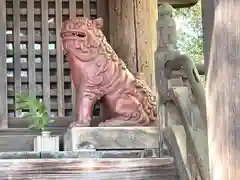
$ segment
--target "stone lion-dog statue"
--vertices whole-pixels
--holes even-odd
[[[100,18],[92,20],[82,17],[77,17],[73,19],[65,21],[62,28],[61,33],[63,44],[63,49],[71,69],[71,75],[76,92],[76,120],[70,124],[70,127],[79,126],[90,126],[92,119],[92,115],[94,107],[97,101],[101,99],[106,107],[108,114],[111,117],[98,125],[101,126],[151,126],[155,125],[157,117],[156,98],[146,83],[135,77],[127,68],[124,62],[120,59],[107,41],[101,29],[103,25],[103,19]]]

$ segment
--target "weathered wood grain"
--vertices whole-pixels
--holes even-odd
[[[168,80],[166,76],[165,68],[165,64],[170,58],[170,60],[174,58],[175,53],[176,49],[175,50],[176,44],[176,24],[174,20],[171,15],[172,15],[172,9],[170,5],[166,5],[159,6],[158,11],[158,19],[156,24],[157,32],[157,48],[155,52],[155,76],[157,97],[158,103],[158,113],[159,117],[161,117],[160,127],[163,128],[168,125],[168,112],[169,108],[167,107],[168,91]],[[164,12],[169,12],[165,15]]]
[[[146,153],[144,150],[106,150],[96,151],[82,150],[80,151],[60,151],[52,153],[50,152],[41,152],[40,154],[42,159],[59,159],[70,158],[68,159],[75,158],[117,158],[148,158],[153,157],[153,158],[155,157],[151,154]],[[0,157],[1,159],[1,155]]]
[[[38,70],[42,70],[42,63],[35,62],[35,68]],[[50,69],[56,69],[57,67],[57,62],[50,62],[49,67],[50,65]],[[7,63],[7,69],[11,70],[14,69],[14,63]],[[28,63],[21,63],[21,69],[28,69],[29,67],[28,68]],[[70,68],[68,63],[66,62],[63,63],[65,69],[66,69]],[[56,58],[53,59],[56,60]]]
[[[167,110],[167,124],[169,127],[175,125],[182,125],[182,121],[180,116],[179,115],[178,110],[174,102],[172,101],[167,101],[166,103],[166,107],[165,107]]]
[[[63,11],[63,15],[70,15],[68,14],[72,12],[68,9],[69,8],[64,7],[63,6],[62,13]],[[41,15],[41,10],[40,8],[36,8],[35,6],[34,11],[35,15]],[[22,15],[26,15],[27,13],[27,8],[21,8],[20,13]],[[55,9],[53,8],[49,8],[49,15],[54,16],[55,14]],[[84,9],[76,9],[76,13],[78,14],[82,14],[84,13]],[[13,9],[12,8],[8,8],[6,9],[7,13],[7,14],[11,14],[13,13]],[[91,14],[92,15],[96,15],[97,11],[96,13],[96,9],[89,9],[89,10]],[[73,1],[71,0],[67,2]]]
[[[187,7],[195,5],[197,2],[197,0],[168,0],[168,2],[172,5],[174,6],[172,7]],[[160,0],[157,1],[159,6],[161,4],[164,2],[165,2],[167,1]],[[54,2],[56,0],[47,0],[50,2]],[[69,0],[62,0],[64,2],[69,2]],[[11,2],[13,0],[6,0],[7,2]],[[91,0],[91,2],[95,2],[98,0]],[[40,0],[34,0],[37,2],[42,1]],[[27,1],[25,0],[20,0],[23,1]],[[79,1],[83,1],[81,0],[76,0]],[[73,0],[70,0],[71,1]]]
[[[64,61],[61,68],[59,68],[59,59],[61,59],[59,38],[56,35],[60,29],[59,24],[70,17],[82,16],[86,10],[83,7],[83,1],[76,0],[66,1],[67,0],[59,1],[39,1],[27,0],[25,1],[20,1],[20,6],[17,6],[20,19],[19,26],[21,34],[20,39],[20,45],[21,63],[19,67],[22,71],[21,76],[17,76],[21,82],[21,91],[28,92],[35,91],[33,94],[40,98],[44,98],[44,96],[48,96],[45,100],[49,101],[49,111],[55,115],[74,115],[75,109],[74,111],[75,105],[69,105],[75,102],[75,96],[74,88],[70,87],[71,80],[69,71],[70,71],[69,65]],[[13,97],[15,96],[15,91],[12,85],[14,85],[15,79],[14,73],[16,64],[13,61],[13,56],[15,55],[13,30],[16,25],[12,17],[15,12],[12,4],[16,2],[12,0],[7,2],[7,7],[4,7],[4,16],[7,17],[7,22],[4,24],[8,31],[7,36],[7,47],[7,67],[8,75],[7,79],[8,83],[8,87],[9,103],[8,107],[9,111],[9,116],[15,116],[14,109],[15,111],[15,106]],[[96,1],[87,1],[88,5],[89,17],[96,17],[97,13],[96,6]],[[33,52],[29,40],[34,41]],[[62,76],[64,76],[62,81],[57,80]],[[72,102],[68,101],[72,95]],[[51,89],[45,88],[48,84]],[[57,20],[56,16],[62,19],[61,20]],[[59,69],[63,69],[63,72],[60,72]],[[64,91],[63,92],[57,91],[61,89]],[[98,111],[94,111],[95,114],[98,114]],[[65,90],[60,88],[64,86]],[[62,9],[58,7],[62,5]],[[58,103],[55,102],[58,98]],[[45,72],[49,73],[47,76]],[[34,37],[30,37],[34,34]],[[72,92],[68,91],[72,89]]]
[[[21,93],[21,64],[20,60],[21,56],[20,45],[20,0],[16,0],[14,1],[13,2],[13,17],[14,27],[13,31],[14,41],[14,50],[13,48],[14,56],[14,78],[15,92],[15,96],[20,93]],[[15,109],[15,114],[16,116],[20,116],[21,115],[21,111],[16,109],[18,108],[16,106]]]
[[[136,42],[136,34],[134,26],[134,22],[133,1],[126,0],[112,1],[110,0],[109,2],[108,0],[109,14],[108,18],[109,22],[109,41],[112,47],[117,53],[120,58],[125,62],[128,68],[133,74],[137,74],[137,61]],[[101,0],[99,0],[100,2],[101,4]]]
[[[197,0],[166,0],[168,1],[162,0],[158,0],[158,5],[160,5],[166,2],[170,4],[175,8],[184,8],[194,6],[197,2]]]
[[[183,134],[180,132],[184,132],[185,135],[185,133],[184,128],[181,126],[172,126],[172,127],[164,129],[163,131],[163,135],[164,141],[170,149],[170,152],[171,150],[174,157],[179,174],[181,180],[192,180],[191,175],[187,166],[186,160],[186,134],[184,138]],[[181,141],[185,141],[185,143],[183,142]],[[183,147],[184,145],[185,147]]]
[[[27,16],[27,21],[29,25],[28,28],[27,33],[28,31],[27,37],[28,41],[28,79],[29,95],[34,98],[36,97],[36,82],[35,66],[35,52],[34,48],[35,40],[35,35],[34,26],[30,26],[30,24],[34,24],[34,1],[30,0],[27,0],[27,7],[28,11]]]
[[[174,60],[170,61],[167,62],[166,67],[168,70],[172,70],[171,66],[172,67],[174,67],[176,63],[180,67],[182,66],[184,71],[187,76],[188,81],[193,94],[200,111],[203,122],[204,127],[203,127],[206,132],[207,130],[206,109],[205,94],[204,87],[201,81],[200,82],[200,77],[198,73],[198,71],[195,64],[190,58],[185,55],[179,55],[174,58]]]
[[[189,115],[191,107],[187,106],[186,105],[186,98],[186,94],[188,94],[188,90],[187,87],[175,87],[170,90],[173,97],[177,107],[180,115],[182,119],[182,123],[188,138],[188,144],[193,152],[194,157],[197,164],[197,167],[201,178],[205,180],[209,179],[209,173],[208,158],[207,137],[205,129],[204,129],[202,133],[197,135],[193,135],[196,134],[191,130],[191,126],[188,120],[190,117]],[[201,129],[197,129],[197,131],[201,132]],[[195,138],[199,136],[201,136],[200,140],[199,138]]]
[[[33,149],[33,140],[36,135],[21,135],[23,136],[15,135],[11,135],[7,136],[0,136],[0,152],[11,152],[28,151],[32,151]]]
[[[58,105],[57,99],[55,102],[51,102],[50,105],[52,110],[57,110],[59,106]],[[70,110],[72,107],[72,103],[68,102],[66,103],[65,104],[65,109],[66,109]],[[14,104],[8,104],[8,110],[13,110],[15,106]]]
[[[83,16],[89,18],[90,18],[90,0],[83,0]]]
[[[48,33],[49,35],[48,24],[48,1],[46,0],[42,0],[41,3],[41,22],[42,40],[42,53],[43,71],[43,102],[49,114],[50,110],[50,80],[49,63],[49,47],[48,49],[49,42],[49,38]]]
[[[6,58],[6,4],[4,0],[1,4],[0,9],[0,81],[3,85],[0,86],[0,103],[1,101],[0,108],[0,128],[7,128],[8,126],[8,119],[7,114],[8,116],[7,99],[7,77]]]
[[[8,128],[4,129],[0,129],[0,137],[5,136],[20,136],[29,135],[33,135],[35,136],[40,134],[40,131],[31,130],[27,128]],[[55,128],[57,127],[50,127],[52,128],[47,128],[45,129],[51,131],[51,134],[54,135],[62,135],[66,132],[66,128],[61,127]]]
[[[76,117],[76,95],[75,88],[72,81],[71,82],[72,98],[72,116],[73,118]],[[76,9],[76,0],[71,0],[73,1],[69,1],[69,7],[70,15],[70,19],[72,19],[76,17],[76,12],[77,14]],[[82,13],[83,15],[83,12]]]
[[[134,150],[128,151],[130,150],[125,150],[97,151],[91,151],[85,150],[87,151],[79,151],[75,152],[71,151],[67,151],[49,152],[37,152],[31,151],[11,152],[0,152],[0,160],[3,159],[53,159],[62,159],[66,158],[70,159],[83,158],[139,158],[154,157],[144,152],[146,151],[142,150]]]
[[[202,64],[196,64],[196,68],[198,69],[198,73],[201,75],[204,75],[205,73],[205,71],[203,69],[204,65]],[[55,69],[57,67],[57,63],[55,62],[50,62],[50,69]],[[51,41],[55,42],[56,41],[56,37],[51,35],[49,35],[49,42]],[[22,64],[21,62],[21,68],[24,69],[28,69],[28,64],[23,62]],[[21,36],[20,39],[21,37],[21,42],[27,42],[28,40],[27,36]],[[36,69],[42,69],[42,64],[36,62],[35,65]],[[14,63],[8,63],[7,66],[8,69],[14,69]],[[35,42],[40,41],[41,41],[41,36],[35,35]],[[178,71],[181,67],[180,68],[177,64],[176,67],[172,67],[172,70],[178,72]],[[12,36],[7,36],[7,41],[10,42],[12,41],[13,43]],[[66,62],[64,62],[64,68],[69,68],[69,64]],[[25,54],[27,53],[26,51]],[[54,52],[55,54],[55,51]]]
[[[93,127],[75,127],[70,129],[65,133],[64,138],[64,151],[72,151],[78,150],[83,143],[87,142],[92,145],[96,149],[136,149],[155,148],[159,148],[159,142],[158,144],[159,137],[159,133],[158,128],[154,127]]]
[[[104,22],[104,25],[102,29],[104,34],[105,35],[107,40],[109,40],[109,12],[108,8],[109,8],[108,4],[108,0],[96,0],[97,12],[97,17],[99,17],[103,18]]]
[[[58,90],[56,89],[51,89],[50,92],[52,96],[57,96],[58,94]],[[65,89],[63,92],[65,96],[71,96],[71,92],[72,93],[70,89]],[[43,90],[41,89],[37,89],[36,92],[37,97],[38,96],[42,96],[43,94]],[[14,91],[12,90],[8,90],[7,92],[9,97],[14,96]],[[29,90],[28,89],[28,88],[24,90],[25,91]]]
[[[136,37],[135,38],[136,45],[137,67],[138,73],[143,73],[144,79],[150,88],[154,91],[155,91],[155,79],[154,72],[155,66],[153,57],[156,49],[157,47],[157,38],[156,25],[156,21],[158,17],[158,12],[157,5],[159,4],[146,0],[133,0],[133,10],[132,10],[134,14],[134,25]]]
[[[52,82],[57,82],[57,77],[56,75],[50,76],[49,74],[49,81]],[[45,78],[41,76],[37,76],[36,78],[36,82],[39,83],[43,82]],[[19,77],[21,78],[21,82],[27,83],[28,81],[28,77]],[[71,82],[71,80],[70,76],[64,76],[64,81],[67,82]],[[14,82],[14,77],[7,77],[8,82]]]
[[[12,179],[37,180],[43,179],[47,180],[59,179],[64,180],[74,179],[95,180],[95,179],[102,180],[108,179],[121,180],[129,179],[134,180],[175,180],[179,179],[176,170],[174,163],[172,158],[156,158],[152,159],[148,158],[134,158],[126,159],[123,158],[119,159],[74,159],[39,159],[5,160],[0,160],[0,178],[3,179],[11,177]]]
[[[57,92],[58,108],[58,116],[63,116],[65,115],[64,106],[64,73],[63,69],[64,65],[63,64],[64,60],[63,57],[63,53],[61,41],[60,33],[62,26],[62,2],[61,0],[57,0],[55,1],[56,15],[56,47],[57,55],[56,53],[57,69],[57,86],[58,94]]]
[[[74,120],[73,117],[69,116],[65,117],[50,117],[56,121],[48,126],[50,127],[54,127],[58,128],[60,127],[67,128],[72,121]],[[29,125],[29,121],[27,119],[14,117],[9,117],[9,123],[8,121],[9,128],[27,128]],[[101,117],[97,116],[93,116],[93,125],[95,125],[102,121]]]

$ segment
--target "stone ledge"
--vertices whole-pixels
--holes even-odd
[[[75,127],[70,129],[65,133],[64,138],[64,151],[76,151],[82,149],[159,149],[159,129],[156,127]]]
[[[7,159],[55,159],[59,159],[86,158],[151,158],[149,157],[155,158],[159,157],[159,150],[155,149],[150,149],[152,150],[122,150],[102,151],[91,151],[87,150],[79,151],[72,152],[74,151],[68,151],[48,152],[36,152],[32,151],[20,152],[1,152],[0,155],[0,160]]]
[[[174,161],[172,157],[165,157],[163,158],[104,158],[99,158],[91,159],[87,158],[81,159],[24,159],[0,160],[0,179],[6,179],[43,180],[52,180],[56,179],[63,180],[70,180],[68,179],[77,180],[81,179],[88,180],[92,180],[96,179],[101,180],[109,179],[116,180],[141,180],[164,180],[169,179],[174,180],[178,180],[179,178],[176,167]]]

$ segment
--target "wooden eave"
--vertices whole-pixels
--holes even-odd
[[[172,5],[173,7],[178,8],[190,7],[194,5],[199,1],[197,0],[158,0],[158,4],[167,3]]]

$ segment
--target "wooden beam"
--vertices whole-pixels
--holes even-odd
[[[21,118],[12,117],[8,117],[8,124],[9,128],[28,128],[29,124],[29,121],[27,119]],[[74,120],[73,118],[69,116],[68,117],[64,116],[66,117],[50,117],[56,121],[48,126],[50,127],[58,127],[67,128],[72,121]],[[100,122],[103,120],[98,116],[93,116],[93,119],[92,126],[96,126]]]
[[[96,0],[97,6],[97,17],[102,17],[104,20],[104,25],[102,30],[103,30],[104,35],[105,35],[107,40],[109,40],[109,15],[108,8],[109,10],[108,4],[108,0]]]
[[[186,134],[183,126],[176,126],[176,125],[169,128],[164,129],[162,134],[163,134],[164,141],[171,150],[173,155],[176,162],[176,166],[177,166],[179,172],[180,180],[190,180],[192,179],[191,175],[187,166],[187,159]]]
[[[0,9],[0,81],[2,84],[0,87],[0,100],[1,104],[0,105],[0,128],[7,128],[8,124],[8,111],[7,102],[8,104],[7,97],[7,73],[6,54],[6,3],[4,0],[1,4]]]
[[[75,108],[76,100],[76,94],[73,82],[71,81],[72,98],[72,115],[73,119],[75,119],[76,113],[76,108],[75,110],[76,106]],[[76,17],[76,0],[73,0],[69,1],[69,7],[70,15],[70,19],[72,19]]]
[[[192,129],[190,123],[188,122],[190,117],[189,116],[189,108],[186,104],[186,96],[184,92],[185,91],[186,93],[187,87],[175,87],[170,89],[170,92],[178,109],[180,117],[181,117],[183,126],[185,130],[188,141],[189,148],[193,151],[193,153],[201,179],[203,180],[207,180],[209,179],[208,156],[207,141],[207,137],[206,130],[203,130],[200,137],[201,143],[199,143],[200,141],[194,137],[195,135],[191,129]]]
[[[133,1],[125,0],[110,0],[109,3],[109,40],[111,45],[118,55],[126,64],[128,68],[133,74],[137,74],[136,59],[136,48],[135,50],[136,45],[135,38],[136,34],[134,27],[134,20],[133,5]]]
[[[211,1],[201,0],[202,6],[202,17],[203,29],[204,47],[203,45],[204,53],[204,59],[205,71],[207,72],[208,67],[209,63],[211,44],[212,35],[214,20],[213,2],[214,1]],[[206,73],[205,75],[207,75]]]
[[[60,33],[62,25],[62,1],[60,0],[56,0],[55,4],[56,12],[56,48],[57,54],[56,52],[57,70],[57,92],[58,108],[58,116],[63,116],[65,115],[65,111],[64,104],[65,104],[64,99],[64,69],[63,61],[64,63],[63,54]]]
[[[41,3],[41,19],[42,27],[41,25],[42,35],[42,54],[43,72],[43,102],[46,107],[49,114],[51,110],[50,103],[50,79],[49,60],[49,41],[48,18],[48,1],[46,0],[42,0]]]
[[[34,98],[36,97],[36,82],[35,65],[35,47],[34,49],[35,41],[35,30],[33,24],[34,24],[34,1],[30,0],[27,0],[27,7],[28,11],[27,15],[28,27],[27,25],[28,31],[28,36],[27,34],[28,42],[28,71],[29,91],[29,95]],[[32,25],[30,25],[31,23]]]
[[[42,179],[46,180],[57,179],[82,179],[89,180],[93,179],[104,180],[108,179],[117,180],[121,179],[122,180],[132,180],[145,179],[143,180],[157,179],[161,180],[166,179],[170,179],[174,180],[179,178],[178,177],[175,166],[174,161],[170,156],[165,158],[97,158],[69,159],[65,158],[61,159],[20,159],[0,160],[0,179],[9,179],[10,176],[13,179]]]
[[[90,0],[83,0],[83,16],[89,18],[90,18]]]
[[[153,88],[155,83],[153,75],[154,65],[154,53],[156,49],[156,30],[157,8],[157,1],[152,2],[148,0],[135,0],[131,1],[127,0],[110,0],[109,3],[109,24],[111,25],[109,29],[109,37],[110,43],[116,51],[120,58],[125,62],[132,73],[136,75],[138,73],[144,73],[144,78],[150,87]]]
[[[158,0],[158,4],[161,5],[159,4],[167,3],[174,7],[175,8],[183,8],[190,7],[194,5],[199,1],[197,0]]]
[[[143,73],[144,77],[144,79],[147,83],[151,89],[155,90],[155,76],[154,71],[155,69],[154,56],[157,46],[157,38],[156,23],[158,16],[158,6],[157,1],[141,0],[134,0],[135,23],[136,25],[136,46],[138,53],[137,51],[138,71],[139,73]]]
[[[14,59],[14,76],[15,94],[15,98],[17,94],[21,93],[21,64],[20,60],[21,56],[20,41],[20,0],[16,0],[14,1],[13,2],[13,21],[14,27],[13,31],[14,41],[14,55],[13,53]],[[15,116],[17,117],[21,115],[21,111],[16,109],[18,108],[16,106],[15,104]]]
[[[240,45],[240,27],[239,14],[240,1],[236,0],[216,0],[214,1],[208,1],[209,4],[213,3],[213,8],[210,10],[214,12],[214,20],[212,37],[211,41],[211,49],[209,57],[210,60],[208,70],[206,95],[208,122],[208,138],[211,180],[236,180],[240,179],[240,132],[238,128],[240,124],[240,91],[239,93],[240,85],[240,51],[239,53]]]
[[[179,55],[174,58],[174,60],[169,60],[166,64],[166,70],[172,70],[172,67],[174,70],[174,66],[177,67],[183,67],[183,69],[188,79],[190,87],[194,96],[198,106],[200,110],[201,116],[203,120],[204,125],[204,129],[207,133],[207,124],[206,111],[205,92],[204,87],[201,81],[200,82],[200,77],[198,73],[198,71],[194,62],[185,55]]]

